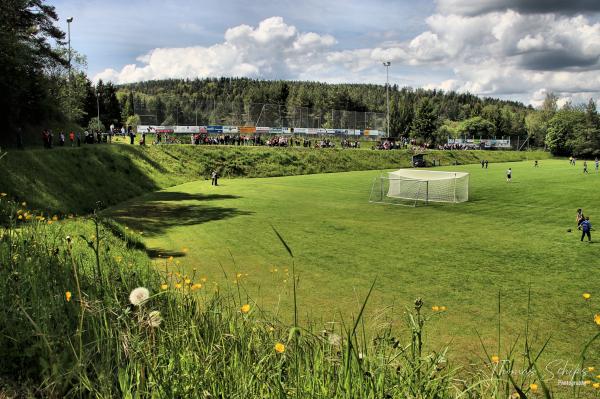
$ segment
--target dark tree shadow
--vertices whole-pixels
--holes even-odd
[[[146,200],[153,201],[161,201],[165,202],[170,201],[208,201],[228,199],[237,199],[241,197],[235,195],[213,194],[193,194],[181,192],[158,191],[149,194],[144,197]]]
[[[243,211],[233,208],[215,207],[200,205],[174,205],[162,202],[148,202],[139,204],[133,204],[124,208],[110,212],[110,216],[118,222],[131,228],[137,231],[142,231],[146,235],[157,235],[162,234],[172,227],[181,226],[192,226],[212,221],[219,220],[245,215],[250,215],[251,212]]]
[[[147,255],[151,258],[156,259],[158,258],[167,259],[172,256],[173,258],[177,258],[186,256],[184,252],[164,249],[165,248],[152,248],[146,250]]]

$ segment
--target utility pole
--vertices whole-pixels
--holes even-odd
[[[390,60],[383,63],[383,64],[386,68],[386,93],[387,115],[387,137],[390,137],[390,116],[389,95],[389,68],[391,64]]]
[[[72,117],[72,88],[71,65],[71,44],[70,25],[73,21],[73,17],[69,17],[66,21],[68,25],[68,98],[69,96],[68,103],[68,115],[70,121]]]
[[[96,91],[97,109],[97,129],[99,133],[100,131],[100,117],[99,98],[98,87],[96,84]]]

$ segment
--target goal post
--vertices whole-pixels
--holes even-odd
[[[388,173],[375,178],[372,185],[369,202],[402,205],[416,206],[418,202],[424,203],[435,202],[460,203],[468,201],[469,191],[469,174],[462,172],[448,172],[421,170],[402,169],[397,171]]]

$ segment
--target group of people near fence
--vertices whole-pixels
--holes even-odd
[[[79,132],[76,133],[72,131],[68,133],[68,135],[61,131],[57,137],[58,140],[56,144],[61,147],[65,146],[67,138],[68,138],[71,147],[76,146],[74,145],[81,146],[81,137]],[[50,149],[55,145],[54,141],[55,137],[51,129],[44,129],[42,132],[42,139],[44,147]]]

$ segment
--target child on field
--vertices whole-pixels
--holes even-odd
[[[584,221],[582,221],[579,227],[582,231],[581,241],[583,241],[586,234],[588,238],[588,242],[591,242],[591,235],[590,231],[592,230],[592,226],[590,222],[589,221],[589,217],[586,217]]]
[[[507,184],[508,183],[510,183],[512,178],[512,170],[513,169],[509,168],[506,173]]]

